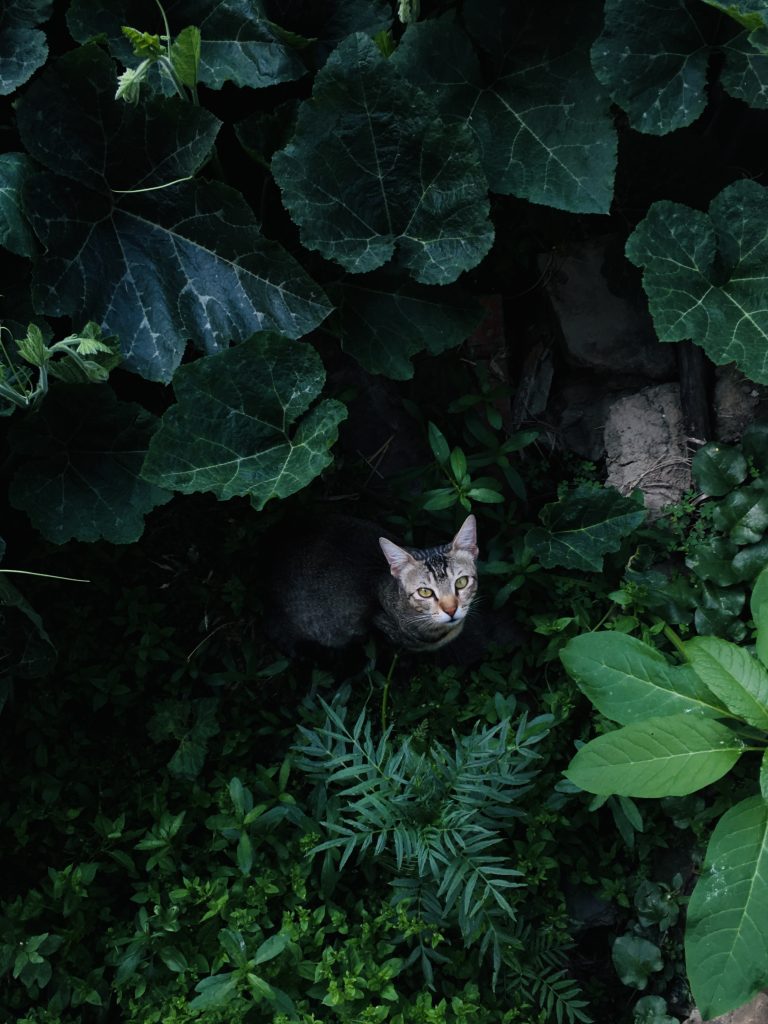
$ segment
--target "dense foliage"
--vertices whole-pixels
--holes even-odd
[[[753,381],[766,382],[765,108],[768,102],[768,18],[751,0],[619,0],[525,5],[494,0],[327,0],[309,5],[286,0],[27,0],[0,11],[0,241],[5,255],[0,311],[0,414],[3,418],[2,716],[5,776],[0,805],[0,1017],[35,1024],[187,1022],[514,1024],[587,1021],[669,1024],[697,1001],[705,1015],[732,1007],[766,984],[766,882],[766,557],[768,432],[756,424],[736,446],[705,445],[694,458],[695,492],[650,526],[640,500],[601,487],[599,470],[538,445],[536,429],[520,429],[472,340],[501,295],[513,369],[562,244],[611,232],[627,243],[620,273],[640,275],[660,340],[693,339],[715,363],[733,361]],[[479,517],[483,616],[494,628],[471,658],[398,656],[379,640],[338,655],[289,662],[262,635],[269,528],[322,507],[351,509],[413,542],[447,536],[469,509]],[[400,418],[366,448],[361,424],[384,420],[382,393]],[[396,436],[400,461],[383,465]]]

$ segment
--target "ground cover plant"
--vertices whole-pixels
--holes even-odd
[[[30,1023],[191,1021],[545,1024],[595,1020],[670,1024],[698,1002],[705,1015],[733,1007],[765,985],[766,932],[745,923],[764,916],[765,772],[748,754],[765,748],[766,429],[756,424],[736,446],[705,445],[694,458],[695,491],[654,525],[639,500],[603,487],[600,472],[544,445],[535,424],[510,425],[508,392],[494,384],[471,344],[494,296],[503,297],[509,360],[522,359],[526,325],[536,318],[543,272],[563,244],[613,231],[623,237],[661,341],[693,340],[712,359],[765,384],[765,123],[768,21],[748,0],[607,0],[586,4],[319,2],[30,0],[0,13],[0,245],[0,412],[3,417],[0,728],[3,736],[0,1016]],[[385,524],[409,542],[448,534],[469,510],[480,520],[483,617],[495,631],[467,663],[392,653],[382,641],[313,662],[286,659],[263,635],[265,538],[273,525],[338,506]],[[407,456],[388,472],[359,438],[383,379],[401,414]],[[656,741],[697,755],[698,773],[646,777],[626,751],[651,729]],[[728,839],[735,819],[754,846],[740,863]],[[719,932],[707,923],[713,906],[729,920]]]

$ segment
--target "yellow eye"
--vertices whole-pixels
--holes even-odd
[[[433,592],[430,588],[424,587],[419,587],[417,593],[423,598],[429,598],[434,596]]]
[[[455,590],[461,590],[466,588],[469,582],[469,576],[462,576],[455,581]]]

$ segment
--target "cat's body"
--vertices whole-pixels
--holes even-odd
[[[364,638],[375,625],[394,645],[410,650],[436,650],[460,634],[477,588],[476,567],[477,552],[475,519],[470,516],[450,543],[426,549],[404,548],[383,535],[381,530],[372,523],[350,517],[334,516],[322,522],[317,529],[292,535],[288,552],[276,559],[271,576],[270,634],[284,650],[292,651],[309,643],[337,649]]]

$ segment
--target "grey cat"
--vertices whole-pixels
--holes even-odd
[[[330,517],[316,531],[292,536],[288,553],[276,560],[271,581],[269,633],[279,646],[290,653],[305,642],[338,649],[365,637],[374,625],[396,645],[409,650],[434,651],[456,638],[464,627],[466,616],[477,591],[477,545],[475,516],[469,515],[450,543],[419,550],[395,544],[370,522],[349,517]]]

